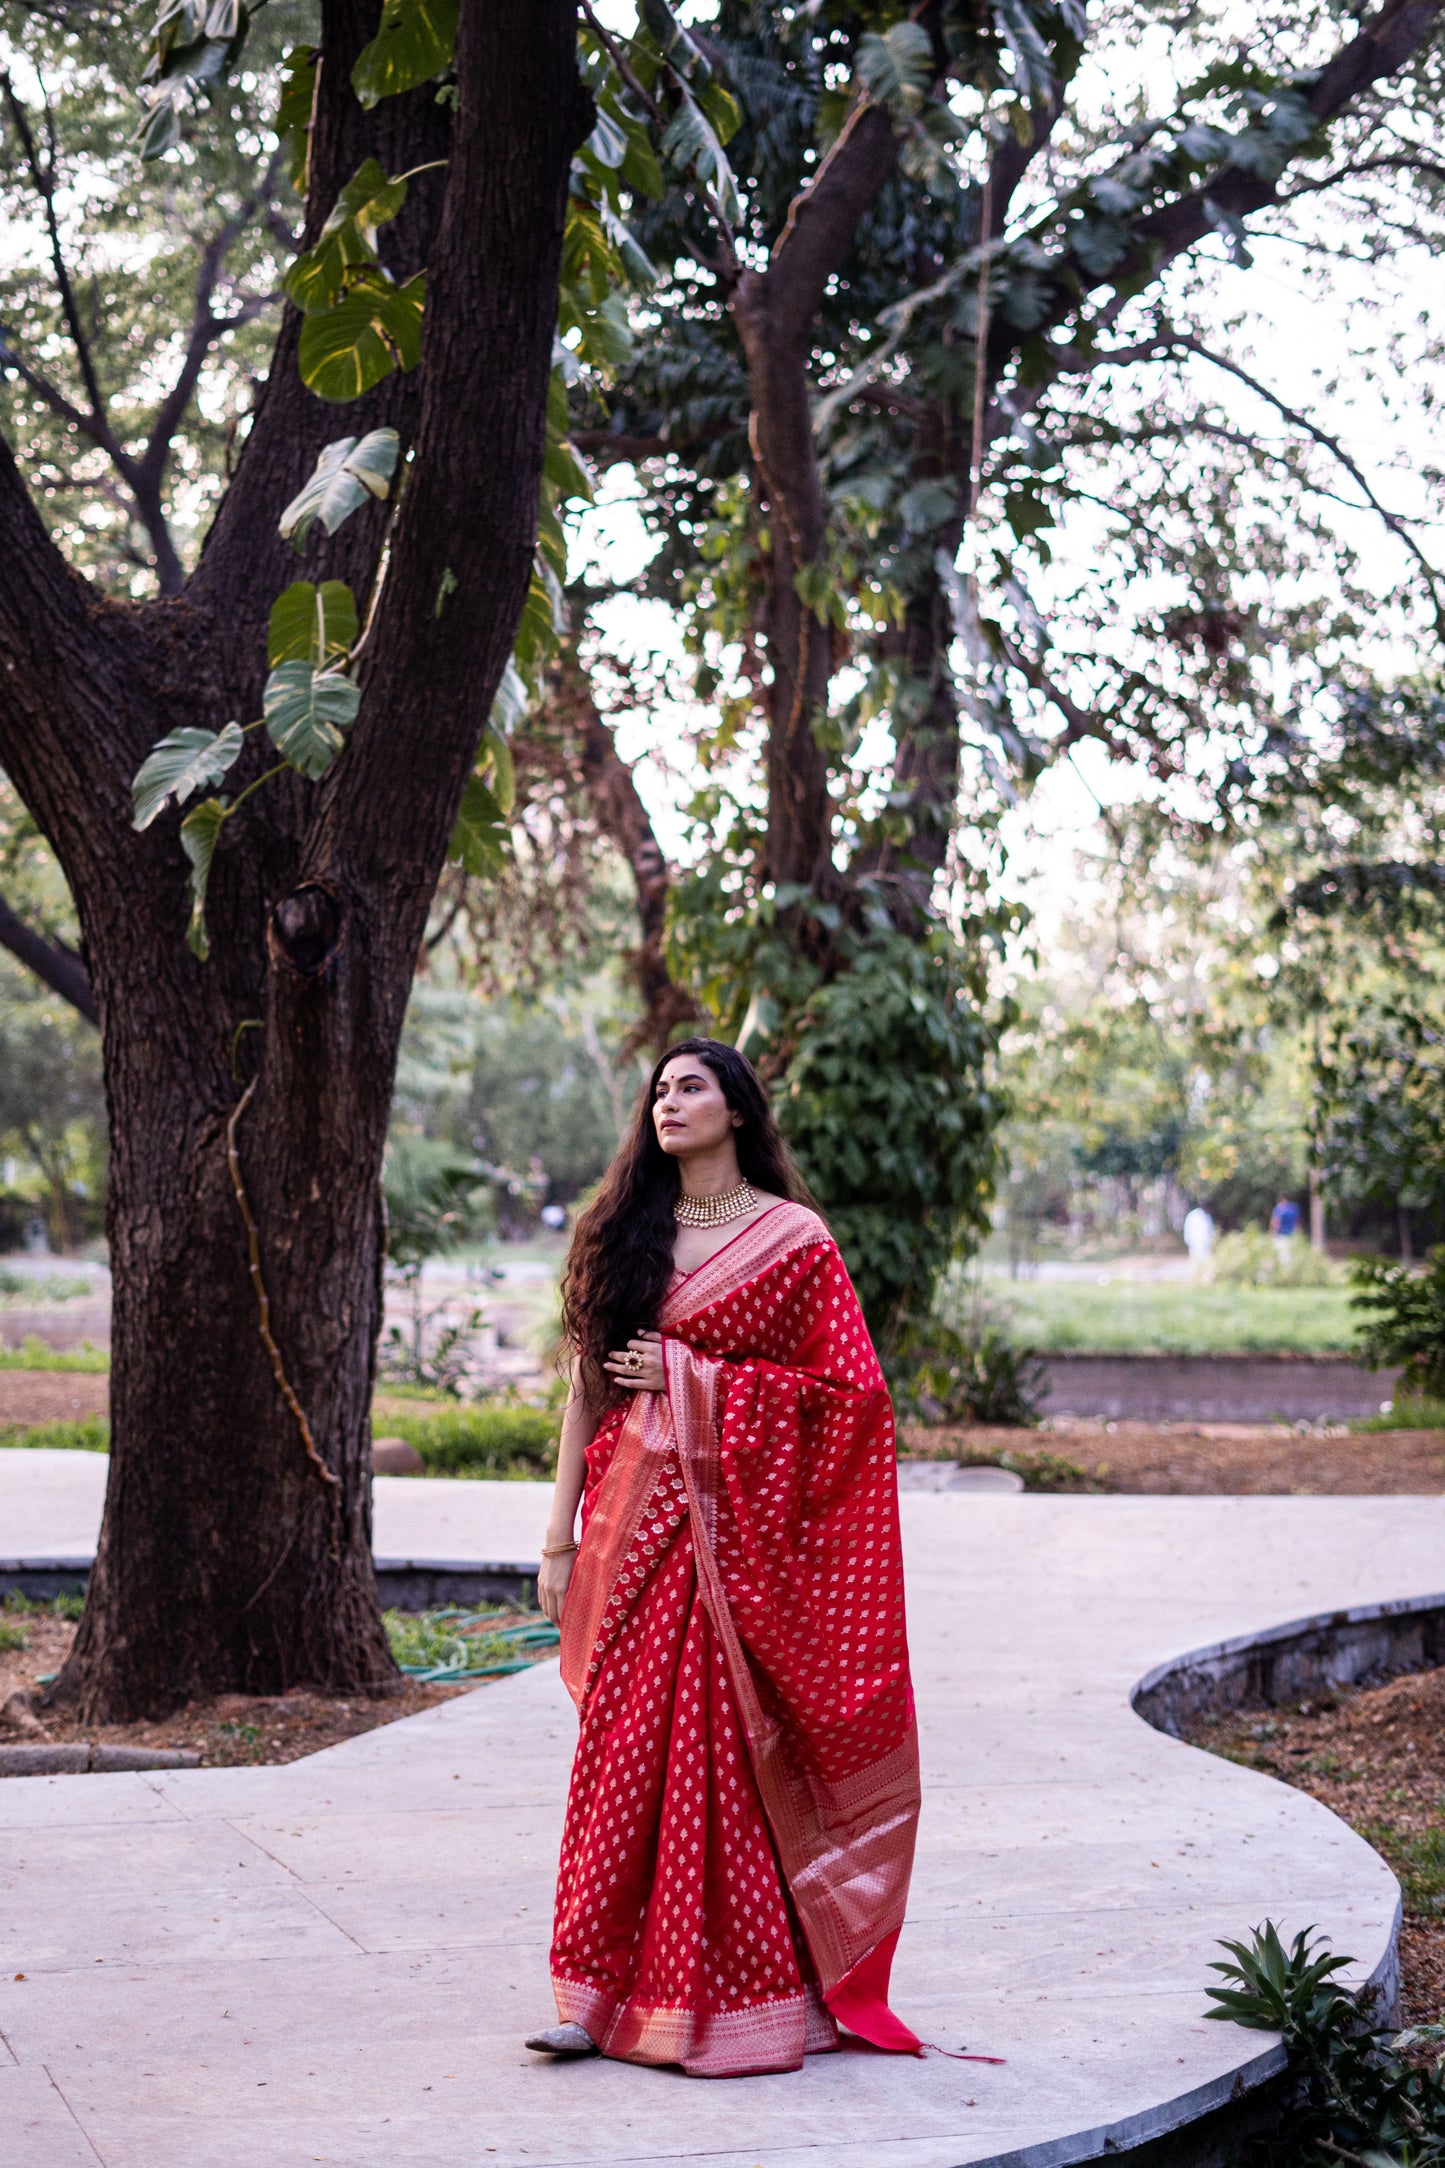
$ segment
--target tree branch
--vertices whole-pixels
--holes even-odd
[[[1442,575],[1432,564],[1409,531],[1408,523],[1381,502],[1358,464],[1337,438],[1288,404],[1235,361],[1212,351],[1193,335],[1176,335],[1166,342],[1178,351],[1190,352],[1241,382],[1295,427],[1327,451],[1350,476],[1374,512],[1416,560],[1432,598],[1437,632],[1445,641],[1445,597],[1442,593]]]
[[[56,178],[53,163],[43,166],[26,110],[16,94],[8,69],[0,72],[0,86],[22,146],[30,176],[43,205],[51,255],[62,311],[76,354],[90,406],[89,435],[122,461],[124,454],[105,420],[105,403],[67,269],[54,204]]]
[[[0,895],[0,946],[7,950],[93,1025],[100,1022],[87,967],[78,953],[62,942],[50,940],[26,924]]]

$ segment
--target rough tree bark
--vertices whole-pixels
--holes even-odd
[[[792,210],[766,270],[742,270],[730,301],[747,365],[751,400],[750,439],[771,527],[766,630],[772,681],[769,691],[767,876],[775,882],[800,883],[826,896],[838,885],[833,863],[827,757],[815,727],[825,714],[833,665],[831,628],[801,602],[794,582],[799,571],[818,562],[826,544],[827,512],[813,428],[810,379],[816,320],[829,282],[846,260],[859,224],[895,166],[897,150],[892,121],[879,107],[861,104]]]
[[[458,33],[455,118],[425,88],[363,112],[348,85],[353,59],[377,26],[376,0],[325,0],[308,237],[366,155],[394,172],[443,156],[448,169],[419,179],[389,242],[393,269],[431,268],[422,365],[349,407],[324,406],[296,374],[297,317],[288,310],[256,423],[197,570],[179,599],[140,607],[102,604],[49,545],[7,448],[0,455],[0,760],[57,853],[75,898],[104,1036],[112,1152],[109,1227],[114,1275],[112,1452],[104,1527],[82,1630],[57,1688],[93,1719],[154,1713],[206,1691],[378,1687],[395,1674],[379,1619],[371,1561],[368,1410],[381,1302],[380,1168],[399,1035],[426,915],[466,778],[518,621],[532,558],[568,164],[589,120],[576,69],[574,0],[467,0]],[[387,421],[414,449],[363,675],[362,712],[347,751],[319,786],[288,774],[259,791],[222,837],[207,906],[213,957],[201,966],[184,947],[185,871],[174,810],[139,837],[129,827],[129,781],[151,743],[169,728],[259,713],[268,605],[300,568],[278,539],[275,520],[328,441]],[[311,547],[307,573],[366,584],[386,515],[379,507]],[[261,1331],[255,1261],[263,1275],[283,1390]],[[252,738],[240,784],[267,764]]]

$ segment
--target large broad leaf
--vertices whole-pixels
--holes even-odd
[[[731,225],[737,223],[741,215],[733,171],[712,124],[686,87],[681,102],[664,135],[661,148],[679,171],[691,171],[713,192],[722,215]]]
[[[423,271],[399,288],[378,271],[356,286],[326,314],[307,316],[298,342],[298,367],[304,383],[319,397],[338,403],[353,401],[396,368],[408,372],[419,361],[427,275]]]
[[[394,428],[380,428],[359,439],[348,436],[328,444],[319,455],[313,475],[280,516],[279,531],[301,553],[312,523],[319,520],[328,533],[334,533],[342,522],[370,498],[386,499],[398,456],[399,440]]]
[[[505,668],[492,705],[489,728],[505,738],[510,735],[524,717],[529,705],[529,690],[514,664],[510,659]]]
[[[290,660],[308,660],[318,668],[350,650],[357,637],[357,609],[352,591],[344,581],[326,581],[317,586],[308,581],[299,581],[287,588],[271,607],[268,632],[268,662],[273,665]]]
[[[210,951],[204,913],[209,879],[217,841],[228,810],[219,799],[203,800],[182,822],[180,832],[182,845],[191,867],[189,879],[192,896],[192,910],[186,937],[187,943],[197,957],[204,962]]]
[[[474,774],[467,783],[458,817],[449,844],[448,855],[470,874],[485,876],[497,874],[504,862],[507,843],[507,831],[497,799],[481,778]]]
[[[279,139],[289,143],[291,184],[303,198],[306,193],[310,150],[310,130],[315,94],[318,48],[299,46],[289,50],[282,60],[282,90],[274,126]]]
[[[458,0],[385,0],[376,37],[363,50],[353,68],[351,82],[363,106],[369,108],[383,98],[402,92],[436,76],[453,58],[459,11]]]
[[[340,193],[313,247],[296,257],[283,282],[289,297],[308,315],[332,309],[355,276],[379,269],[371,237],[377,228],[396,217],[406,199],[408,183],[405,178],[391,179],[374,158],[368,158]]]
[[[918,113],[935,75],[932,42],[926,29],[919,23],[906,21],[894,24],[885,35],[865,34],[859,41],[856,66],[859,79],[869,98],[901,118]]]
[[[340,674],[321,674],[307,661],[289,661],[274,667],[267,680],[262,704],[268,737],[284,758],[309,780],[324,775],[344,747],[346,730],[355,722],[360,702],[360,688]]]
[[[133,827],[141,832],[152,823],[172,796],[180,804],[197,790],[221,781],[243,749],[244,737],[239,725],[232,721],[218,734],[195,726],[176,730],[158,742],[135,776],[132,786],[134,808]]]
[[[511,748],[506,738],[490,725],[483,736],[483,752],[488,758],[484,761],[482,771],[488,778],[490,787],[502,815],[509,815],[514,808],[516,794],[515,769]]]

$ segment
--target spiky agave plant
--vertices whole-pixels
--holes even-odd
[[[1247,1942],[1220,1941],[1230,1958],[1210,1965],[1229,1984],[1209,1987],[1210,2017],[1280,2034],[1295,2081],[1286,2128],[1255,2141],[1253,2159],[1258,2168],[1338,2168],[1343,2161],[1364,2168],[1445,2168],[1445,2025],[1422,2026],[1400,2035],[1373,2025],[1334,1976],[1354,1962],[1347,1956],[1329,1953],[1314,1927],[1298,1933],[1287,1950],[1273,1922],[1267,1920]]]

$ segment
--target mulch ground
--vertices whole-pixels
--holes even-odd
[[[0,1431],[7,1425],[35,1425],[64,1420],[74,1421],[108,1412],[109,1376],[103,1373],[0,1370]]]
[[[7,1725],[0,1715],[0,1743],[90,1741],[94,1743],[198,1750],[206,1767],[289,1763],[364,1732],[415,1714],[470,1688],[405,1681],[395,1692],[377,1699],[362,1696],[336,1697],[300,1687],[281,1696],[230,1695],[191,1704],[163,1720],[109,1725],[80,1725],[64,1709],[33,1708],[39,1731]],[[44,1608],[24,1612],[0,1611],[0,1640],[24,1637],[24,1648],[0,1648],[0,1712],[12,1693],[34,1698],[38,1676],[59,1671],[74,1638],[77,1626]]]
[[[1293,1707],[1238,1712],[1197,1725],[1189,1734],[1192,1743],[1269,1774],[1312,1794],[1364,1836],[1387,1860],[1400,1878],[1405,1899],[1401,1951],[1405,2023],[1437,2022],[1445,2015],[1445,1672],[1443,1668],[1400,1677],[1385,1684],[1316,1697]]]
[[[1296,1495],[1445,1494],[1445,1432],[1403,1431],[1354,1434],[1340,1426],[1302,1433],[1284,1425],[1122,1421],[1115,1423],[1062,1419],[1032,1431],[979,1425],[948,1427],[904,1426],[902,1450],[908,1456],[984,1462],[1010,1456],[1031,1488],[1142,1494],[1227,1495],[1254,1494]]]

